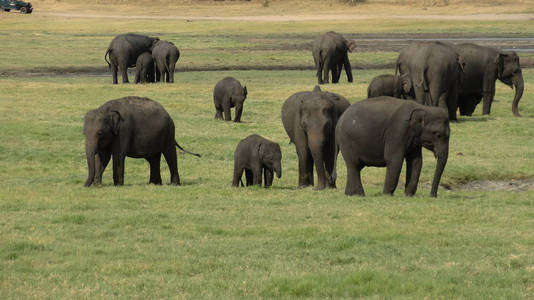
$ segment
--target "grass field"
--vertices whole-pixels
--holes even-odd
[[[43,298],[161,298],[195,299],[246,298],[406,298],[525,299],[534,297],[534,191],[459,190],[462,184],[478,180],[518,181],[534,179],[534,69],[524,69],[525,92],[519,107],[524,118],[514,118],[511,112],[512,90],[499,82],[491,116],[482,116],[480,106],[471,118],[459,117],[459,122],[451,124],[451,153],[444,173],[438,198],[428,198],[435,160],[426,149],[418,194],[411,198],[403,197],[403,177],[394,197],[381,195],[385,169],[367,168],[362,175],[367,197],[345,197],[346,170],[342,158],[338,161],[338,189],[315,192],[311,188],[297,189],[297,157],[280,121],[280,109],[284,100],[296,91],[311,90],[316,82],[313,70],[274,70],[178,72],[175,84],[111,85],[111,76],[30,76],[32,68],[80,68],[103,64],[103,54],[112,36],[125,31],[148,33],[176,42],[182,53],[177,68],[214,66],[312,64],[310,52],[299,45],[308,43],[307,38],[325,30],[346,28],[340,32],[367,33],[411,32],[418,28],[428,33],[533,34],[532,21],[503,21],[443,22],[424,20],[361,21],[295,22],[188,22],[173,20],[146,23],[125,19],[74,18],[70,20],[37,14],[31,19],[15,14],[2,14],[0,32],[1,70],[22,70],[21,76],[0,76],[0,281],[0,299]],[[178,164],[183,186],[170,186],[167,164],[161,162],[163,186],[148,185],[149,169],[146,160],[126,159],[125,187],[113,187],[110,168],[105,171],[102,188],[83,188],[87,174],[82,131],[84,113],[111,99],[129,95],[146,96],[161,103],[173,118],[177,128],[176,139],[185,149],[203,154],[202,159],[179,153]],[[233,152],[239,140],[254,132],[280,143],[283,155],[283,177],[275,180],[272,188],[232,189]],[[214,120],[212,89],[216,82],[229,74],[249,87],[241,125]],[[344,77],[339,85],[325,85],[324,89],[342,94],[352,103],[364,98],[369,81],[375,76],[392,70],[355,70],[355,84],[349,84]],[[365,62],[394,59],[395,53],[370,52],[351,54],[351,60]]]

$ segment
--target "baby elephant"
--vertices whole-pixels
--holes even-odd
[[[241,117],[243,110],[243,105],[247,95],[247,88],[242,86],[239,81],[232,77],[226,77],[217,83],[214,89],[213,95],[216,112],[215,119],[222,119],[223,111],[225,121],[231,121],[231,115],[230,108],[235,107],[235,117],[234,122],[240,122]]]
[[[254,134],[240,141],[235,151],[234,158],[234,173],[232,185],[235,187],[239,187],[239,181],[243,185],[241,179],[243,171],[245,171],[246,177],[246,185],[261,185],[262,181],[262,172],[264,175],[264,186],[268,187],[272,185],[273,177],[273,170],[279,179],[282,175],[281,160],[281,150],[279,145],[258,135]]]
[[[373,79],[369,85],[368,90],[368,98],[383,96],[387,96],[404,99],[414,99],[413,95],[412,84],[411,79],[405,74],[401,76],[395,75],[385,74],[377,76]]]
[[[155,71],[154,62],[151,52],[144,52],[137,58],[136,65],[136,70],[134,84],[140,83],[155,82]]]

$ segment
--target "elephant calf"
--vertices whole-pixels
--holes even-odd
[[[137,59],[136,66],[136,70],[134,83],[150,83],[155,82],[155,74],[154,61],[150,52],[143,52]]]
[[[387,194],[393,194],[397,186],[404,159],[406,162],[406,183],[405,194],[409,196],[414,195],[416,191],[422,166],[422,146],[432,151],[437,159],[436,167],[430,195],[436,197],[440,179],[448,158],[450,129],[447,111],[441,108],[425,106],[412,101],[406,101],[389,97],[378,97],[368,99],[352,104],[341,117],[336,128],[336,140],[347,166],[347,181],[345,195],[364,195],[360,174],[361,170],[366,166],[387,167],[385,183],[383,191]]]
[[[264,176],[264,186],[268,187],[272,185],[273,177],[273,170],[279,179],[282,175],[281,160],[281,150],[279,145],[258,135],[254,134],[240,141],[234,153],[234,172],[232,185],[238,188],[244,170],[246,177],[246,186],[253,185],[262,185],[262,172]]]
[[[404,99],[414,99],[412,89],[412,84],[411,79],[407,76],[401,76],[388,74],[385,74],[374,77],[369,85],[368,90],[368,98],[383,96],[387,96]]]
[[[213,93],[214,103],[216,111],[215,119],[222,119],[223,113],[225,121],[231,121],[231,108],[235,106],[235,117],[234,122],[240,122],[243,109],[243,105],[247,95],[247,90],[246,86],[242,87],[241,83],[233,77],[227,77],[216,83]]]

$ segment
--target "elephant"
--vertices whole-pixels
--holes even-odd
[[[110,44],[105,54],[105,59],[112,71],[113,80],[113,84],[118,84],[117,75],[118,70],[121,71],[123,83],[129,83],[127,72],[128,67],[132,67],[135,66],[138,56],[144,52],[151,52],[154,45],[160,39],[157,37],[152,37],[136,34],[122,34],[115,37]]]
[[[494,48],[481,46],[469,43],[453,45],[456,50],[465,60],[466,64],[459,88],[459,96],[458,104],[461,115],[471,116],[475,109],[477,104],[483,99],[483,114],[490,114],[491,107],[495,93],[495,83],[497,79],[511,87],[515,87],[515,94],[512,105],[512,111],[515,117],[521,117],[518,109],[518,105],[524,90],[524,82],[518,54],[513,51],[500,51]]]
[[[262,172],[264,177],[264,187],[271,187],[273,180],[273,172],[276,172],[278,178],[281,178],[282,174],[281,160],[282,156],[279,144],[271,141],[257,134],[253,134],[240,141],[234,153],[234,170],[232,186],[238,187],[244,170],[246,177],[246,185],[248,186],[253,184],[261,186],[262,182]]]
[[[448,111],[450,120],[456,120],[456,112],[458,105],[458,89],[462,73],[466,63],[464,59],[448,44],[440,42],[415,42],[402,49],[398,57],[396,64],[396,75],[398,70],[402,76],[408,73],[413,84],[415,99],[418,103],[433,106],[438,106]]]
[[[217,83],[214,88],[213,95],[215,108],[216,110],[215,119],[222,119],[224,111],[224,117],[225,121],[231,121],[231,108],[235,106],[235,117],[234,122],[241,122],[241,117],[242,115],[244,102],[248,94],[246,86],[242,86],[239,81],[232,77],[226,77]]]
[[[136,71],[134,83],[147,83],[155,82],[155,74],[154,61],[152,57],[152,54],[148,52],[143,52],[138,58],[136,64]]]
[[[168,113],[158,102],[145,98],[131,96],[108,101],[98,108],[87,112],[84,119],[85,148],[88,167],[88,177],[85,183],[85,187],[101,184],[102,175],[111,157],[113,158],[113,179],[114,185],[124,185],[124,164],[126,156],[134,158],[144,158],[150,163],[150,183],[161,185],[160,166],[162,152],[170,170],[171,184],[180,185],[180,179],[177,166],[177,156],[175,146],[187,153],[200,157],[201,155],[184,150],[175,140],[175,128],[174,123]]]
[[[165,81],[169,83],[174,83],[174,78],[175,66],[180,56],[180,53],[177,47],[171,42],[163,40],[159,40],[161,41],[156,42],[153,48],[152,53],[153,58],[156,64],[156,82]]]
[[[383,190],[384,194],[393,194],[397,186],[404,159],[407,165],[405,194],[412,197],[416,192],[422,165],[422,146],[433,152],[437,160],[430,196],[437,197],[437,192],[440,180],[448,159],[450,130],[448,114],[444,109],[437,107],[424,106],[414,101],[407,101],[385,96],[363,100],[351,105],[341,117],[336,128],[336,140],[346,164],[347,172],[346,195],[365,195],[361,181],[360,172],[365,166],[386,167],[386,176]]]
[[[330,31],[316,38],[312,45],[312,53],[317,71],[316,75],[318,78],[318,84],[329,83],[329,72],[332,72],[332,83],[338,83],[339,81],[341,71],[344,66],[348,81],[349,82],[353,82],[352,68],[351,67],[347,52],[351,52],[355,50],[356,42],[352,40],[348,41],[340,34]]]
[[[299,187],[314,186],[313,170],[314,164],[317,174],[317,186],[313,189],[321,190],[326,187],[335,188],[336,175],[336,162],[338,151],[335,142],[335,128],[340,115],[351,105],[345,98],[338,94],[322,91],[317,85],[312,92],[298,92],[289,97],[284,103],[281,110],[282,122],[291,142],[295,144],[298,160]]]
[[[370,98],[381,96],[388,96],[403,99],[414,99],[413,90],[413,85],[409,74],[405,74],[401,76],[388,74],[385,74],[374,77],[368,87],[368,93],[367,97]]]

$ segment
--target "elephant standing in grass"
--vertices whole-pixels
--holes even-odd
[[[317,85],[312,92],[299,92],[289,97],[282,106],[281,114],[283,125],[290,139],[295,144],[298,160],[299,188],[314,184],[313,172],[314,164],[317,174],[317,185],[316,190],[320,190],[326,187],[335,188],[336,176],[336,159],[339,152],[335,142],[335,128],[340,115],[351,105],[345,98],[335,93],[323,92]]]
[[[430,195],[436,197],[440,180],[448,159],[450,130],[447,112],[443,108],[424,106],[413,101],[409,101],[388,97],[377,97],[368,99],[352,104],[341,117],[336,128],[336,140],[347,166],[347,181],[345,195],[364,195],[360,172],[366,166],[387,167],[386,176],[383,192],[387,194],[393,194],[397,186],[404,159],[406,162],[406,184],[405,195],[412,196],[416,192],[422,165],[422,146],[432,151],[437,159],[436,167]]]
[[[214,88],[213,95],[215,108],[216,110],[215,119],[222,119],[224,114],[224,121],[231,121],[231,108],[235,106],[235,117],[234,122],[240,122],[244,103],[248,93],[246,86],[243,87],[239,81],[232,77],[226,77],[217,83]]]
[[[155,43],[155,44],[152,50],[152,55],[154,60],[156,64],[156,82],[165,81],[169,83],[174,83],[174,77],[175,67],[180,55],[178,48],[171,42],[162,40]]]
[[[85,146],[88,168],[88,177],[85,183],[87,187],[93,184],[97,185],[101,183],[102,175],[112,156],[113,160],[113,177],[114,185],[124,185],[124,165],[126,156],[134,158],[145,158],[150,164],[150,183],[161,184],[160,167],[161,154],[163,154],[170,170],[171,184],[180,185],[180,178],[178,172],[176,146],[185,152],[196,156],[200,155],[186,151],[175,141],[175,127],[173,121],[165,109],[158,103],[147,98],[133,97],[126,97],[109,101],[98,108],[87,112],[84,119]]]
[[[120,69],[123,83],[129,83],[127,72],[128,67],[134,67],[138,58],[143,52],[151,52],[154,45],[160,38],[134,34],[123,34],[115,37],[110,44],[105,55],[105,59],[112,71],[113,81],[113,85],[118,83],[117,73]]]
[[[404,99],[414,99],[413,90],[413,85],[409,75],[405,74],[401,76],[388,74],[385,74],[374,77],[368,87],[368,92],[367,97],[370,98],[381,96],[387,96]]]
[[[332,72],[332,83],[338,83],[339,81],[341,71],[344,66],[348,81],[349,82],[353,82],[352,68],[349,60],[347,52],[351,52],[355,50],[356,44],[354,40],[348,41],[341,35],[335,32],[331,31],[316,38],[313,43],[312,48],[312,53],[317,71],[316,75],[318,78],[318,84],[329,83],[329,72]]]
[[[154,61],[152,57],[152,54],[148,52],[143,52],[138,58],[136,64],[136,70],[134,83],[151,83],[155,82],[155,74]]]
[[[471,116],[479,102],[483,99],[483,114],[490,114],[491,107],[495,93],[495,83],[497,79],[511,87],[515,87],[515,94],[512,105],[512,111],[515,116],[520,117],[518,105],[524,90],[524,82],[518,54],[513,51],[502,51],[492,48],[467,43],[453,46],[456,50],[465,60],[466,64],[459,89],[459,107],[461,115]]]

